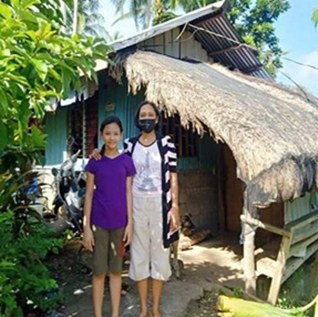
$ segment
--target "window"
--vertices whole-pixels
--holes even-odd
[[[178,157],[198,157],[198,142],[199,136],[192,130],[192,126],[190,123],[189,129],[186,129],[181,125],[179,116],[176,115],[172,117],[164,118],[162,124],[162,131],[164,135],[169,135],[173,140],[176,146],[177,152]]]
[[[98,98],[96,95],[83,102],[79,102],[71,108],[69,110],[68,137],[68,150],[72,154],[76,153],[79,150],[81,150],[79,157],[87,157],[98,145]]]

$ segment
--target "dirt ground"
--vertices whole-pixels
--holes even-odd
[[[235,287],[239,287],[241,280],[240,272],[238,266],[240,260],[234,253],[219,245],[217,241],[209,241],[193,248],[193,250],[181,252],[179,257],[185,265],[180,280],[173,277],[165,284],[161,306],[163,317],[213,317],[217,316],[216,305],[217,297],[222,287],[220,283]],[[91,255],[85,251],[80,251],[80,240],[73,240],[66,245],[61,254],[54,258],[54,270],[61,286],[64,304],[60,310],[61,316],[69,316],[86,317],[93,316],[91,297]],[[138,316],[139,306],[135,285],[127,276],[128,263],[126,262],[124,266],[123,277],[123,291],[121,304],[123,317],[133,317]],[[109,316],[109,295],[108,286],[106,282],[104,308],[104,316]]]

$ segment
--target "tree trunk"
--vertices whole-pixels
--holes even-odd
[[[73,11],[73,31],[72,33],[73,35],[77,33],[78,31],[78,0],[74,0]]]

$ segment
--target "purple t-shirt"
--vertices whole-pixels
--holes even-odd
[[[85,170],[95,175],[95,188],[93,198],[91,216],[91,223],[100,227],[109,229],[113,229],[125,227],[127,224],[127,208],[126,185],[126,178],[135,174],[136,170],[131,157],[124,153],[112,159],[106,156],[102,156],[101,160],[90,159],[85,169]]]

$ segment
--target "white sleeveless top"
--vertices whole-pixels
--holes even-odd
[[[156,140],[154,143],[148,146],[144,146],[139,142],[136,143],[132,156],[135,167],[137,172],[134,177],[133,182],[133,195],[138,196],[145,196],[156,197],[162,195],[162,183],[161,158]]]

